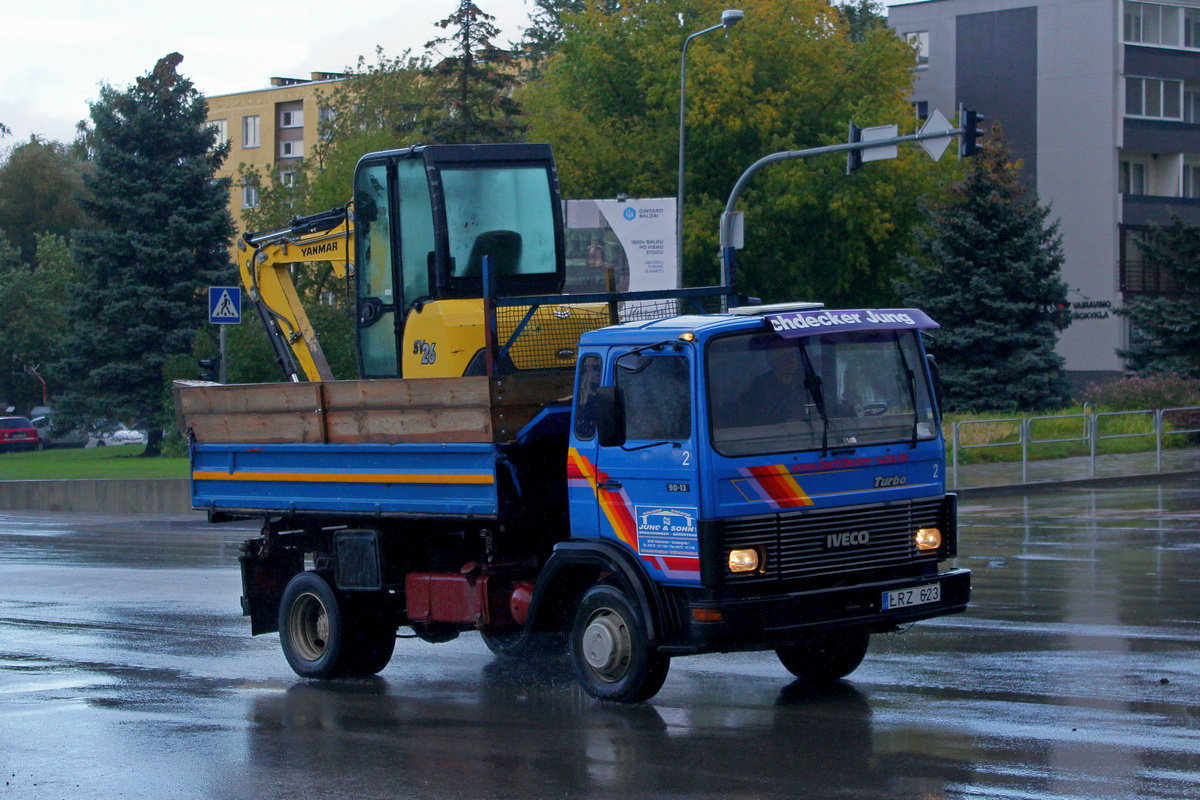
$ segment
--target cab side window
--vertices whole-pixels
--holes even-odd
[[[587,354],[580,358],[575,395],[576,412],[574,431],[577,438],[581,440],[590,440],[596,436],[596,391],[600,383],[602,365],[600,356],[593,354]]]
[[[629,440],[646,440],[661,441],[690,439],[692,415],[690,387],[690,367],[687,357],[668,355],[640,356],[624,357],[617,361],[617,386],[621,389],[624,399],[626,422],[626,435]]]

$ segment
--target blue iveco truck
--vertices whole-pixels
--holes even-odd
[[[557,186],[548,150],[413,148],[365,157],[359,171],[383,164],[375,198],[355,197],[359,323],[360,364],[389,346],[393,372],[353,381],[324,380],[236,386],[176,385],[181,427],[190,433],[194,503],[214,520],[261,519],[262,533],[242,546],[243,606],[255,634],[278,630],[286,659],[299,675],[314,678],[372,674],[387,666],[401,627],[435,643],[474,629],[501,658],[565,652],[582,687],[598,699],[646,700],[662,687],[672,657],[701,653],[773,649],[790,672],[816,683],[851,674],[865,656],[871,635],[967,608],[970,572],[944,567],[956,554],[956,497],[946,492],[941,427],[922,335],[938,325],[917,309],[826,309],[815,303],[733,307],[721,290],[570,296],[521,292],[521,276],[535,274],[512,255],[512,242],[538,235],[510,216],[530,190],[550,195],[545,234],[560,278],[563,260]],[[472,294],[480,346],[461,375],[433,378],[403,366],[404,331],[442,300],[461,302]],[[405,165],[416,165],[423,231],[387,224],[388,265],[369,264],[362,217],[401,219]],[[512,155],[542,157],[518,181],[473,181],[488,193],[450,192],[452,170],[512,170]],[[454,236],[506,241],[507,255],[485,253],[474,285],[458,281]],[[424,320],[426,354],[471,336],[440,334]],[[404,237],[419,242],[422,275],[404,274]],[[397,320],[383,336],[363,312],[364,298]],[[476,203],[477,226],[447,224],[455,203]],[[361,283],[382,270],[392,286],[386,303]],[[284,237],[296,244],[315,234],[302,223]],[[406,280],[420,280],[421,297],[406,295]],[[715,299],[725,310],[697,311]]]

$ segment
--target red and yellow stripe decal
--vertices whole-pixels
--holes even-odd
[[[398,484],[486,485],[492,485],[495,477],[489,473],[465,474],[374,473],[324,473],[302,472],[251,472],[193,471],[193,480],[284,482],[317,483]]]
[[[623,490],[618,491],[600,490],[597,484],[607,480],[607,475],[598,472],[588,459],[574,448],[570,448],[568,455],[568,478],[585,479],[595,495],[601,509],[619,539],[630,547],[634,552],[638,552],[638,540],[637,529],[630,502]]]
[[[800,486],[785,464],[743,468],[739,470],[758,498],[766,502],[774,508],[791,508],[811,506],[815,503]]]

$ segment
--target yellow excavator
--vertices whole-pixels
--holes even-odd
[[[292,280],[292,265],[329,261],[338,277],[351,280],[356,306],[356,346],[360,378],[453,377],[545,368],[573,368],[580,334],[615,321],[615,303],[566,304],[560,296],[565,279],[565,239],[558,181],[551,148],[542,144],[421,145],[365,155],[356,166],[352,201],[343,207],[296,219],[283,229],[245,234],[239,242],[241,280],[262,319],[288,380],[330,380],[334,379]],[[518,296],[522,303],[503,302]]]

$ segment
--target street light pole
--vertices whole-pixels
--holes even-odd
[[[722,12],[721,23],[692,34],[686,38],[682,47],[680,93],[678,170],[676,224],[677,267],[682,278],[683,244],[684,175],[685,127],[686,65],[687,47],[694,38],[722,28],[730,28],[744,18],[744,12],[736,9],[728,9]]]

